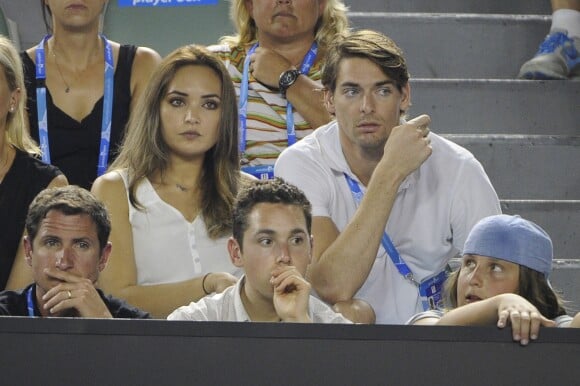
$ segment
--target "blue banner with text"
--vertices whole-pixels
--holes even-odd
[[[219,0],[118,0],[118,7],[167,7],[186,6],[207,5],[217,5]]]

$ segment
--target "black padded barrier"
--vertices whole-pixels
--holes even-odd
[[[42,385],[363,385],[577,385],[580,379],[580,329],[542,329],[539,339],[524,348],[513,342],[509,330],[501,331],[494,327],[439,327],[372,325],[324,325],[253,323],[186,322],[146,320],[33,319],[3,316],[0,320],[0,372],[3,384]]]

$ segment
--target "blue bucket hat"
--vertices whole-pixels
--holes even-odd
[[[543,229],[533,222],[524,219],[517,215],[513,216],[507,215],[496,215],[481,219],[472,229],[465,243],[463,254],[474,254],[507,261],[524,266],[544,274],[547,279],[552,269],[553,249],[552,241],[549,236]]]

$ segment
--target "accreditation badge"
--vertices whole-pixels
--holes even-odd
[[[431,276],[423,280],[419,285],[419,292],[424,312],[425,311],[439,309],[443,307],[443,286],[447,276],[447,271],[443,270],[437,274]]]
[[[242,166],[241,169],[244,172],[252,175],[257,178],[261,180],[266,180],[274,178],[274,165],[259,165],[257,166]]]

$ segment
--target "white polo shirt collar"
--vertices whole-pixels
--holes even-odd
[[[366,188],[352,171],[345,158],[340,141],[340,131],[338,122],[335,120],[325,126],[321,127],[315,131],[314,136],[316,136],[322,156],[327,164],[332,170],[341,174],[345,173],[357,182],[364,192]],[[420,174],[420,167],[405,178],[398,188],[398,193],[417,184]]]

